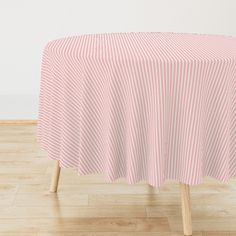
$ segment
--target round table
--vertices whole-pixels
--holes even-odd
[[[51,190],[56,192],[60,167],[75,167],[80,175],[99,173],[104,174],[109,182],[122,177],[129,183],[135,183],[142,180],[153,186],[158,187],[168,179],[180,180],[182,197],[184,231],[187,236],[192,234],[191,224],[189,194],[189,185],[200,184],[205,176],[210,176],[222,181],[226,181],[230,178],[236,176],[236,38],[229,36],[178,33],[166,32],[130,32],[128,33],[112,33],[92,34],[68,37],[50,41],[44,49],[42,61],[39,114],[37,138],[42,148],[47,151],[49,158],[57,160]]]

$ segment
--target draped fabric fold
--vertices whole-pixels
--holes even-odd
[[[175,33],[145,32],[132,33],[109,33],[69,37],[51,41],[45,47],[42,58],[39,111],[38,118],[37,138],[42,148],[47,151],[49,158],[59,160],[60,166],[66,168],[73,167],[82,175],[94,173],[100,173],[105,175],[108,181],[123,177],[131,184],[143,180],[152,185],[158,187],[168,179],[175,179],[191,185],[201,183],[204,176],[210,176],[222,181],[236,176],[236,38],[228,36]]]

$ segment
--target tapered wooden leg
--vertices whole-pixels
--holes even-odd
[[[57,192],[58,184],[60,175],[60,171],[61,169],[59,165],[59,161],[57,161],[56,160],[55,165],[52,175],[51,183],[50,188],[50,192]]]
[[[191,211],[190,194],[189,185],[181,183],[180,183],[181,201],[182,205],[182,209],[183,227],[184,235],[188,236],[192,235],[192,224]]]

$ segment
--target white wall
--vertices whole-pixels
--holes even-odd
[[[43,47],[50,40],[65,36],[104,32],[141,31],[153,31],[186,32],[231,35],[236,36],[236,0],[0,0],[0,119],[37,119],[38,100],[40,79],[40,66]]]

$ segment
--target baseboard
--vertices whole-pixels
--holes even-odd
[[[10,124],[8,125],[12,124],[14,125],[17,124],[24,124],[22,125],[27,124],[37,124],[37,120],[0,120],[0,125],[6,124]]]

